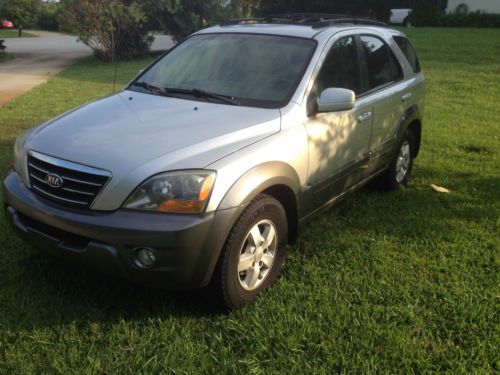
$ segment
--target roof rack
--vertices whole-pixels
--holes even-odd
[[[282,14],[274,14],[263,17],[255,18],[236,19],[227,21],[221,24],[221,26],[225,26],[243,24],[286,24],[301,25],[316,28],[321,28],[341,24],[351,24],[377,26],[387,27],[386,23],[369,18],[355,17],[349,15],[321,13],[284,13]]]

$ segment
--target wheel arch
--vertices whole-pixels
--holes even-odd
[[[413,157],[416,158],[418,155],[420,150],[422,130],[422,124],[420,112],[416,105],[413,105],[407,109],[401,120],[396,133],[396,139],[400,140],[407,130],[410,130],[413,134],[415,141],[415,148]]]
[[[265,163],[254,167],[242,175],[233,185],[226,194],[219,205],[218,210],[222,210],[240,206],[245,206],[262,193],[270,195],[281,203],[287,215],[289,244],[295,243],[297,236],[299,209],[299,204],[300,180],[298,174],[290,165],[283,162],[275,161]]]

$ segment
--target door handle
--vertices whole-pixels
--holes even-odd
[[[365,112],[365,113],[359,116],[358,117],[358,122],[361,123],[365,121],[366,121],[372,117],[372,112]]]
[[[404,102],[409,100],[410,98],[411,100],[412,94],[411,92],[408,93],[404,94],[402,97],[402,101]]]

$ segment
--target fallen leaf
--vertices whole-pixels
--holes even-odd
[[[450,193],[450,190],[443,187],[438,186],[433,184],[430,185],[432,189],[438,192],[443,193]]]

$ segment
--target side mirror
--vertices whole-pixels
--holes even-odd
[[[318,107],[318,112],[331,112],[344,111],[349,110],[353,108],[355,104],[355,93],[351,90],[340,88],[328,88],[323,91],[317,101]]]

